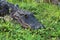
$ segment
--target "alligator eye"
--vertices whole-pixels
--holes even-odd
[[[25,15],[25,18],[28,18],[28,15]]]

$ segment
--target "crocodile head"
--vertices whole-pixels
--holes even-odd
[[[22,26],[27,28],[28,26],[32,29],[36,29],[43,28],[45,27],[39,22],[38,21],[33,14],[27,11],[19,10],[20,11],[16,11],[13,15],[14,19],[15,19],[19,20],[17,21],[22,24]]]

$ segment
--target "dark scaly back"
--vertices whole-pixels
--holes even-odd
[[[9,14],[9,8],[5,1],[6,0],[0,0],[0,16],[5,16],[3,15]]]

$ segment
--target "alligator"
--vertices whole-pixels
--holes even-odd
[[[9,14],[11,18],[15,19],[17,21],[25,28],[31,28],[31,29],[39,29],[39,28],[45,28],[45,26],[39,22],[35,17],[32,12],[29,12],[29,11],[23,10],[19,8],[19,7],[11,3],[5,1],[6,0],[0,1],[0,5],[1,5],[0,7],[4,7],[4,8],[3,8],[0,10],[0,14],[2,16],[3,15],[3,16]],[[5,12],[8,11],[8,13]],[[5,5],[5,7],[3,5]],[[6,10],[6,11],[3,10]],[[3,15],[3,14],[5,14]],[[7,8],[6,8],[7,7]]]

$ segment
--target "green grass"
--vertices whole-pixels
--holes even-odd
[[[34,13],[34,15],[38,20],[40,22],[43,24],[45,24],[43,25],[47,28],[46,29],[42,29],[34,30],[26,29],[22,28],[20,24],[14,21],[12,22],[13,21],[8,21],[4,22],[4,21],[0,19],[0,40],[60,40],[60,8],[58,6],[51,4],[43,3],[29,2],[23,1],[25,2],[21,2],[14,0],[16,1],[12,0],[14,1],[10,0],[7,0],[10,2],[14,4],[18,4],[21,9],[28,10]]]

